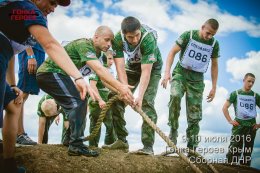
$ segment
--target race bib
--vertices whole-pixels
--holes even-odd
[[[87,76],[88,76],[93,73],[93,72],[89,66],[86,65],[84,66],[79,70],[84,77]]]
[[[215,43],[215,39],[212,45],[208,45],[204,44],[192,39],[192,31],[191,33],[191,37],[183,56],[183,58],[180,63],[182,67],[187,68],[185,69],[193,70],[193,71],[205,73],[207,70],[209,63],[211,59],[213,48]]]
[[[255,118],[257,114],[256,109],[256,101],[254,96],[242,95],[237,94],[237,118],[242,119],[244,120],[249,119]]]
[[[126,52],[127,57],[127,61],[132,64],[135,63],[140,63],[141,61],[142,56],[140,48],[141,43],[147,34],[152,33],[154,36],[156,40],[158,38],[157,33],[157,32],[148,26],[143,24],[142,25],[142,26],[146,31],[144,35],[142,37],[139,43],[133,51],[130,51],[128,44],[125,40],[124,37],[123,33],[121,31],[121,35],[123,43],[123,47],[125,54]]]
[[[84,77],[87,76],[88,76],[93,73],[95,72],[87,65],[85,65],[79,70]],[[103,59],[101,58],[105,55],[103,54],[105,53],[101,52],[101,57],[100,55],[99,60],[103,65]]]

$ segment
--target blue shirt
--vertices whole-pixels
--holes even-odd
[[[31,39],[31,35],[29,32],[28,27],[32,25],[41,25],[47,28],[47,21],[45,17],[41,11],[37,8],[35,4],[30,1],[27,0],[23,1],[12,2],[2,7],[0,7],[0,31],[4,33],[8,38],[14,41],[25,45]],[[27,16],[26,20],[21,18]],[[21,14],[21,12],[23,13],[25,14]]]

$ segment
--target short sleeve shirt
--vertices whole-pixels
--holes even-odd
[[[233,91],[229,96],[227,100],[232,104],[233,104],[234,109],[235,111],[235,115],[237,115],[237,95],[236,91]],[[250,90],[252,91],[246,92],[241,89],[240,89],[237,91],[239,95],[245,95],[254,96],[254,91]],[[260,96],[257,92],[255,98],[256,100],[256,104],[259,108],[260,106]]]
[[[28,27],[32,25],[39,25],[43,26],[47,28],[47,21],[45,17],[41,11],[37,8],[35,4],[28,0],[24,0],[26,1],[19,1],[10,3],[2,7],[0,7],[0,31],[3,33],[10,39],[21,44],[27,44],[31,35],[29,32]],[[26,13],[27,17],[25,21],[25,15],[20,15],[21,12]]]
[[[181,47],[181,50],[179,55],[179,59],[182,60],[184,53],[190,40],[190,37],[191,31],[186,31],[180,36],[176,42],[177,45]],[[204,40],[199,37],[199,30],[193,30],[192,33],[192,39],[204,44],[211,45],[213,44],[215,38],[214,37],[209,40]],[[184,77],[187,78],[188,80],[195,81],[200,81],[204,79],[203,73],[193,71],[189,70],[190,71],[188,75]],[[186,74],[186,70],[180,65],[180,63],[179,61],[174,69],[173,73],[182,74]],[[216,42],[213,49],[212,56],[211,58],[217,58],[220,56],[219,53],[219,44],[217,40]],[[182,77],[184,76],[178,75],[174,76],[177,77]],[[174,77],[173,79],[175,79]]]
[[[140,63],[136,63],[132,64],[128,62],[127,63],[128,67],[129,67],[134,70],[141,71],[141,64],[153,64],[153,70],[159,70],[160,72],[162,65],[162,60],[160,51],[157,45],[157,43],[156,39],[152,33],[148,33],[143,39],[140,44],[140,51],[142,55]],[[118,32],[115,36],[115,37],[112,44],[113,49],[115,53],[114,59],[115,58],[123,58],[124,56],[125,47],[123,46],[122,35],[121,37],[121,32]],[[143,28],[145,27],[141,27],[141,39],[147,31]],[[128,51],[133,51],[136,47],[137,46],[133,46],[128,43],[127,43],[130,50]],[[127,42],[127,41],[125,38],[124,40]]]
[[[101,80],[98,76],[98,75],[94,73],[89,76],[89,80],[97,81],[97,82],[96,86],[102,99],[102,100],[107,101],[108,93],[109,93],[109,89],[104,86]],[[113,74],[113,73],[112,69],[109,69],[110,73]],[[107,67],[107,65],[104,65],[104,67]]]
[[[96,58],[101,56],[99,55],[97,55],[95,50],[94,48],[93,41],[90,39],[83,38],[81,39],[75,40],[71,42],[64,47],[67,53],[71,59],[78,69],[83,68],[81,67],[85,66],[87,61],[96,60],[98,60],[98,58]],[[68,75],[49,57],[39,68],[37,72],[45,72],[60,73],[66,75]]]

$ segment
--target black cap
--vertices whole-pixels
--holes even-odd
[[[62,6],[66,6],[70,5],[70,0],[57,0],[58,4],[58,5]]]

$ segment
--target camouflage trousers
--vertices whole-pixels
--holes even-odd
[[[193,149],[197,147],[198,143],[198,136],[200,128],[199,123],[202,118],[202,101],[203,95],[204,85],[203,81],[190,82],[182,78],[178,79],[173,79],[171,82],[171,94],[169,104],[169,115],[168,124],[171,128],[169,137],[176,145],[177,143],[178,131],[179,124],[178,119],[180,115],[181,105],[181,100],[185,93],[186,99],[186,113],[188,126],[186,130],[186,136],[188,143],[187,142],[187,147]]]
[[[239,164],[250,166],[251,162],[251,155],[253,151],[254,142],[256,134],[256,130],[252,128],[255,123],[253,123],[249,126],[245,126],[243,123],[244,120],[240,120],[236,119],[236,121],[238,121],[240,125],[238,126],[233,126],[232,130],[232,134],[230,139],[230,143],[228,152],[226,156],[228,160],[229,163],[241,163]],[[242,158],[241,156],[242,154]]]
[[[152,71],[151,74],[149,83],[145,93],[144,96],[142,104],[142,109],[153,122],[156,123],[157,121],[157,115],[156,111],[154,107],[154,102],[157,92],[159,81],[161,77],[161,74],[157,72]],[[128,135],[128,131],[125,127],[126,123],[124,118],[125,106],[124,102],[120,101],[116,101],[112,106],[112,111],[113,123],[117,137],[122,140],[126,142],[126,136]],[[143,121],[141,133],[141,139],[144,146],[153,146],[155,133],[153,129],[144,121]],[[126,72],[128,80],[128,84],[134,86],[133,92],[136,89],[140,81],[140,76],[141,76],[140,72],[133,71],[129,69],[126,69]]]
[[[103,121],[104,124],[106,128],[106,130],[104,144],[108,145],[113,143],[116,139],[116,137],[113,126],[112,117],[110,111],[108,111]],[[91,100],[90,99],[89,106],[90,115],[89,113],[90,123],[90,125],[89,130],[91,134],[93,131],[96,125],[96,124],[101,112],[101,108],[99,106],[98,102],[95,102]],[[89,141],[89,145],[98,147],[99,139],[100,141],[101,128],[100,128],[98,133],[97,136],[90,140]]]

